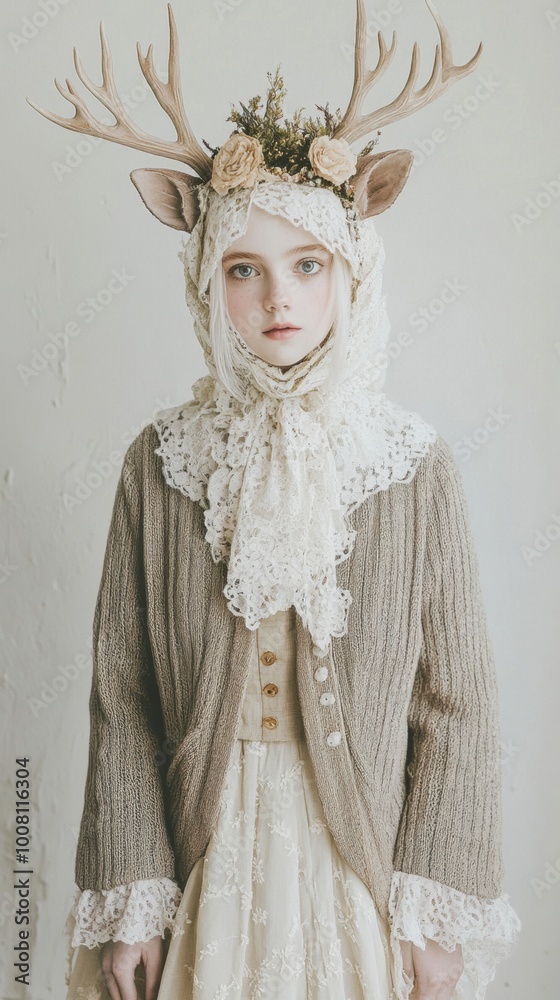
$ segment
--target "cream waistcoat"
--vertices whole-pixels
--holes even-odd
[[[296,609],[292,606],[287,610],[278,612],[267,619],[263,619],[255,633],[249,661],[249,675],[242,706],[240,723],[237,732],[237,738],[278,741],[297,739],[305,740],[305,733],[297,691],[296,662]],[[335,697],[326,690],[322,696],[324,704],[331,704]],[[328,672],[326,666],[323,671],[327,680]]]

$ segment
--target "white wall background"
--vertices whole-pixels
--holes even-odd
[[[98,22],[104,17],[119,87],[137,106],[135,114],[146,129],[172,135],[136,64],[135,44],[154,42],[156,65],[167,65],[167,24],[165,3],[91,0],[10,0],[2,6],[0,36],[3,183],[0,198],[0,265],[3,279],[2,452],[0,580],[4,767],[1,776],[3,830],[0,905],[4,998],[61,999],[65,966],[64,920],[73,894],[73,864],[87,762],[90,633],[112,503],[124,450],[156,409],[190,398],[192,382],[206,372],[184,301],[178,236],[145,211],[127,175],[137,166],[156,166],[155,158],[107,142],[91,143],[44,120],[24,102],[26,97],[63,115],[73,111],[55,89],[52,77],[76,79],[71,56],[74,43],[93,79],[100,82]],[[467,61],[482,38],[486,50],[476,70],[428,108],[384,131],[378,149],[409,147],[417,153],[417,165],[399,201],[377,221],[387,249],[385,285],[392,324],[393,359],[385,390],[402,405],[420,411],[455,448],[466,485],[501,686],[506,887],[524,925],[515,955],[500,967],[489,995],[496,1000],[554,999],[560,890],[558,799],[558,571],[560,540],[558,389],[560,338],[557,327],[558,215],[560,209],[559,98],[560,3],[556,0],[439,1],[438,9],[451,32],[457,61]],[[182,47],[185,100],[196,135],[217,146],[231,133],[230,103],[266,91],[266,72],[281,62],[288,91],[286,112],[318,103],[344,107],[351,89],[352,67],[344,47],[353,43],[353,0],[264,2],[260,0],[174,0]],[[13,983],[13,813],[16,754],[31,756],[33,818],[32,881],[33,971],[30,991]],[[437,32],[422,0],[380,0],[367,6],[369,20],[399,31],[399,56],[366,108],[386,103],[404,82],[414,38],[422,45],[422,83],[429,75]],[[120,292],[107,293],[113,271],[124,274]],[[102,472],[87,496],[79,487],[96,469]],[[65,347],[58,335],[73,321],[75,334]],[[451,284],[456,287],[455,300],[445,305],[440,292]],[[83,306],[93,296],[96,313]]]

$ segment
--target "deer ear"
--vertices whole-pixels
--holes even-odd
[[[145,205],[159,221],[175,229],[191,232],[200,214],[197,190],[202,181],[185,173],[171,169],[143,168],[131,172],[130,177]]]
[[[380,214],[392,205],[405,185],[414,161],[414,154],[408,150],[394,150],[365,156],[359,159],[356,172],[349,182],[354,187],[356,209],[362,219]]]

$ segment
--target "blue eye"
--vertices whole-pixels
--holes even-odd
[[[253,273],[257,273],[254,266],[242,263],[234,266],[228,272],[231,276],[237,279],[245,280],[253,276]],[[320,261],[309,258],[299,262],[298,267],[303,269],[299,272],[307,275],[311,275],[319,273],[323,266]]]
[[[317,265],[317,268],[321,268],[321,264],[317,261],[312,259],[307,259],[301,262],[301,266],[303,267],[306,265]],[[312,274],[319,273],[315,270],[309,270],[307,269],[302,272],[305,274],[311,275]]]
[[[233,267],[230,272],[234,277],[242,278],[246,278],[252,276],[246,273],[240,275],[233,273],[241,269],[245,269],[245,271],[250,271],[254,270],[251,265],[244,264],[240,264]]]

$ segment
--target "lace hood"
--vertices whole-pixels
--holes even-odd
[[[269,180],[221,196],[207,183],[199,187],[200,216],[179,254],[185,268],[186,298],[210,374],[193,383],[193,399],[156,413],[153,422],[158,432],[165,481],[201,505],[214,562],[225,561],[228,569],[224,592],[230,612],[244,617],[248,629],[256,629],[262,619],[294,605],[311,634],[317,657],[328,654],[331,637],[346,635],[351,593],[337,586],[335,565],[350,557],[356,532],[347,526],[346,516],[375,492],[412,479],[419,462],[435,440],[437,432],[418,415],[390,402],[382,391],[387,365],[386,346],[390,330],[381,283],[384,248],[371,219],[362,220],[325,187]],[[351,266],[352,286],[349,332],[342,379],[334,389],[325,386],[333,349],[332,335],[286,372],[260,359],[231,325],[235,370],[244,387],[244,403],[235,398],[218,377],[210,335],[209,281],[229,246],[246,232],[252,204],[311,233],[332,252],[340,252]]]

